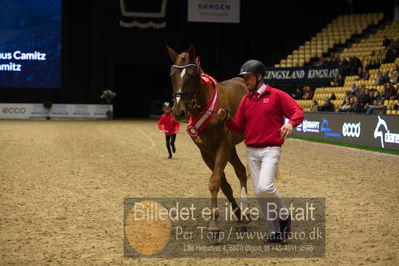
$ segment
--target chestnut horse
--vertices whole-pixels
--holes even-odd
[[[246,169],[239,158],[237,154],[235,145],[243,141],[243,135],[235,134],[228,130],[223,121],[219,121],[216,115],[218,109],[223,108],[228,109],[233,117],[237,110],[241,99],[247,92],[245,84],[242,78],[237,77],[214,84],[203,82],[201,79],[204,75],[194,48],[191,44],[188,51],[178,54],[168,46],[167,47],[170,56],[173,61],[173,66],[171,67],[170,76],[172,82],[174,99],[173,112],[176,120],[180,120],[184,119],[188,116],[192,118],[203,115],[207,113],[209,118],[204,128],[199,132],[200,138],[190,135],[200,151],[202,158],[212,172],[209,182],[209,188],[211,196],[211,205],[212,215],[209,223],[208,230],[214,232],[218,232],[219,228],[217,222],[219,212],[217,208],[217,196],[220,189],[228,199],[235,214],[239,221],[246,222],[247,217],[241,217],[241,211],[233,195],[233,191],[225,176],[224,170],[228,162],[233,166],[235,173],[240,181],[241,191],[241,202],[243,207],[248,207],[249,202],[247,194],[247,180]],[[215,89],[217,99],[214,107],[215,112],[206,111],[206,106],[209,106],[210,99],[215,97]],[[213,78],[206,75],[209,79],[213,80]]]

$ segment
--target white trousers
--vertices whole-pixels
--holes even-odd
[[[287,208],[282,197],[278,192],[274,185],[274,181],[281,152],[281,147],[276,147],[257,148],[247,147],[248,163],[254,187],[254,193],[258,200],[261,209],[266,220],[269,225],[272,232],[280,232],[279,219],[275,214],[280,212],[280,208]]]

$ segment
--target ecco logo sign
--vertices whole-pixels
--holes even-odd
[[[342,135],[348,137],[353,137],[357,138],[360,136],[361,132],[361,123],[359,122],[357,123],[344,123],[342,127]]]
[[[6,113],[13,114],[24,114],[26,111],[24,107],[4,107],[2,110],[3,113],[8,114]]]

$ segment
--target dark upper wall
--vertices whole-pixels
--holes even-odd
[[[339,14],[347,12],[346,0],[334,1],[275,1],[271,4],[267,1],[241,0],[241,24],[187,23],[187,1],[168,1],[166,15],[167,27],[161,30],[132,28],[125,29],[118,26],[121,17],[119,1],[87,1],[69,0],[63,2],[63,36],[62,89],[1,89],[0,102],[39,102],[49,98],[55,102],[74,103],[101,103],[100,96],[102,90],[108,88],[116,90],[118,94],[114,101],[117,116],[148,116],[148,103],[150,99],[168,100],[170,93],[168,74],[171,63],[165,47],[167,43],[179,53],[191,43],[195,45],[205,71],[220,80],[234,76],[243,62],[251,57],[261,60],[267,65],[273,65],[293,49],[307,40]],[[392,6],[392,1],[378,1],[371,7],[354,0],[354,12],[374,12],[386,9],[386,6]]]

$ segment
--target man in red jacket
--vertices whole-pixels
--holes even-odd
[[[232,131],[236,133],[244,133],[244,137],[247,148],[248,164],[253,181],[255,194],[258,200],[263,213],[271,228],[272,234],[267,238],[267,242],[278,243],[285,241],[291,229],[291,218],[287,207],[274,185],[274,180],[281,152],[281,147],[284,142],[293,132],[293,128],[299,125],[304,120],[304,114],[300,105],[288,94],[278,89],[273,88],[263,82],[266,69],[263,63],[257,60],[249,60],[242,65],[239,75],[243,77],[247,88],[249,92],[242,98],[235,117],[230,117],[230,113],[226,110],[222,108],[218,110],[218,118],[222,120],[226,120],[226,126]],[[268,207],[277,206],[277,213],[286,214],[276,218],[268,211]],[[288,123],[284,124],[284,117],[289,119]]]
[[[175,145],[176,135],[180,127],[180,123],[174,119],[173,112],[172,114],[172,109],[169,102],[165,102],[163,105],[163,109],[164,113],[158,122],[158,127],[161,131],[165,133],[166,139],[166,146],[169,154],[168,159],[172,159],[172,150],[174,154],[176,151]]]

